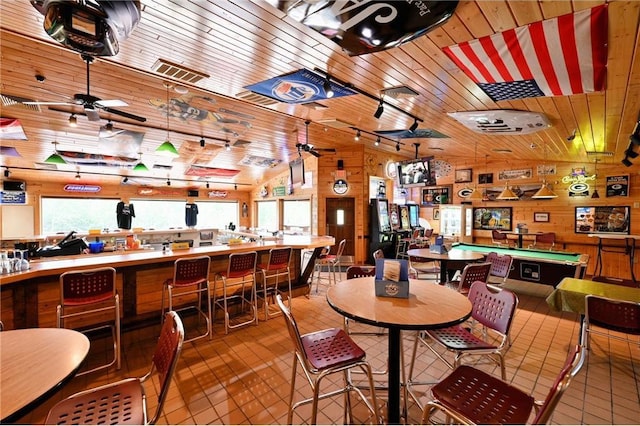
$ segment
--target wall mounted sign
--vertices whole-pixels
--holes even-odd
[[[66,184],[63,189],[66,192],[71,192],[92,193],[96,193],[101,191],[101,186],[97,185],[75,184]]]
[[[208,199],[209,198],[226,198],[228,194],[228,191],[213,190],[215,191],[211,191],[207,192]]]
[[[619,176],[606,176],[606,197],[629,196],[629,175],[623,175]]]
[[[281,196],[285,196],[287,192],[287,190],[286,186],[278,186],[272,188],[272,196],[276,196],[274,197]]]
[[[333,190],[335,194],[341,195],[345,194],[348,190],[349,189],[347,181],[343,179],[339,179],[334,182],[333,186]]]
[[[536,172],[537,170],[537,175],[542,176],[551,175],[555,175],[556,173],[556,165],[543,164],[541,165],[537,165]]]
[[[575,233],[621,233],[630,234],[630,206],[588,206],[586,207],[576,207],[575,212]]]
[[[508,170],[502,171],[498,173],[498,179],[501,180],[531,179],[533,175],[532,169],[519,169],[517,170]]]
[[[478,175],[478,183],[481,184],[492,184],[493,182],[493,173],[482,173]]]
[[[422,189],[422,205],[425,206],[445,204],[450,204],[452,197],[452,188],[451,184],[446,186],[428,187]]]
[[[573,168],[569,175],[563,176],[562,183],[569,185],[568,191],[570,197],[579,197],[588,196],[590,187],[589,186],[588,181],[595,181],[597,175],[588,175],[585,168],[580,167],[578,168]]]
[[[291,18],[314,30],[333,41],[351,56],[381,51],[401,45],[427,33],[432,29],[446,22],[453,14],[459,1],[381,1],[377,0],[357,1],[319,0],[285,1],[268,0],[271,4],[283,11]]]

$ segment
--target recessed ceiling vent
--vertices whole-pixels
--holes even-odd
[[[208,74],[185,67],[179,64],[174,63],[165,59],[160,58],[152,65],[152,70],[167,77],[189,83],[194,84],[205,78],[210,78]]]
[[[41,110],[39,104],[25,104],[25,102],[35,102],[35,100],[14,96],[0,94],[0,100],[3,106],[6,107],[15,106],[13,105],[21,106],[27,109],[34,111],[40,112]]]
[[[323,119],[321,120],[317,120],[317,123],[320,124],[331,127],[336,128],[350,128],[354,126],[353,124],[342,121],[338,119]]]
[[[410,99],[418,96],[418,92],[412,89],[407,86],[396,86],[390,88],[384,89],[380,92],[386,97],[390,97],[394,99]]]
[[[586,154],[589,156],[593,156],[612,157],[614,154],[614,152],[608,151],[586,151]]]
[[[235,147],[241,147],[249,144],[252,142],[245,140],[241,139],[237,139],[232,145]]]
[[[236,94],[236,98],[243,100],[259,105],[264,106],[268,106],[276,104],[277,102],[276,100],[259,94],[251,91],[243,91]]]
[[[547,118],[544,114],[527,111],[511,110],[490,110],[488,111],[476,111],[448,113],[448,115],[475,132],[485,134],[493,134],[516,135],[529,134],[548,129],[551,125]]]

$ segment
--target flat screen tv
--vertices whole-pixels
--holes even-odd
[[[419,220],[419,206],[416,204],[410,204],[408,205],[409,209],[409,219],[411,228],[416,228],[420,227]]]
[[[400,187],[432,186],[436,185],[435,169],[432,164],[433,157],[423,157],[416,159],[410,160],[398,163],[398,183]]]
[[[298,187],[305,184],[305,176],[304,163],[303,158],[299,157],[289,163],[291,185],[294,187]]]
[[[377,199],[373,201],[376,203],[376,208],[378,219],[379,228],[380,232],[390,232],[391,230],[389,215],[388,201],[385,199]]]

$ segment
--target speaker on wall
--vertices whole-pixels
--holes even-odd
[[[26,183],[22,181],[4,181],[3,184],[3,190],[6,191],[26,191]]]
[[[188,194],[186,194],[190,197],[198,197],[199,195],[199,191],[197,190],[188,190]]]

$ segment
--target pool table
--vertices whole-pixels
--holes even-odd
[[[486,254],[492,251],[502,254],[507,254],[513,257],[512,269],[509,275],[510,279],[557,286],[564,277],[583,278],[587,268],[589,256],[585,254],[566,252],[502,247],[465,243],[458,243],[453,246],[458,249],[478,252]]]

